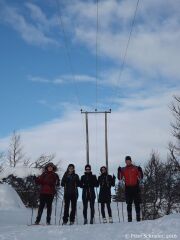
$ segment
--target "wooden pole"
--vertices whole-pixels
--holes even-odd
[[[106,163],[107,173],[108,171],[108,148],[107,133],[107,112],[105,112],[105,153]]]
[[[105,154],[106,162],[107,172],[108,170],[108,141],[107,136],[108,138],[107,133],[107,114],[112,112],[110,108],[109,111],[97,111],[97,109],[94,110],[96,111],[83,111],[81,108],[81,113],[84,114],[85,114],[86,126],[86,160],[87,164],[90,164],[89,157],[89,138],[88,121],[88,114],[105,114]]]
[[[88,165],[89,163],[89,139],[88,124],[88,112],[85,113],[86,123],[86,159]]]

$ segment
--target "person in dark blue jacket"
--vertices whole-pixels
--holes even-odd
[[[69,165],[62,179],[61,184],[64,188],[64,212],[63,221],[63,225],[66,225],[68,221],[69,216],[69,212],[70,202],[71,204],[70,223],[70,225],[74,224],[76,211],[78,195],[78,188],[80,184],[79,177],[75,172],[75,167],[73,164],[69,164]]]

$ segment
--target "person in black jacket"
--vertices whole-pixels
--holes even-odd
[[[90,218],[90,224],[93,224],[94,214],[94,207],[95,199],[96,197],[94,188],[97,187],[98,187],[98,183],[96,175],[93,175],[91,171],[91,166],[87,164],[85,167],[85,173],[81,178],[81,186],[83,190],[82,193],[83,208],[84,224],[88,224],[87,217],[88,202],[90,202],[90,207],[91,211]]]
[[[61,184],[64,188],[64,212],[63,221],[63,225],[67,224],[69,216],[69,212],[70,202],[71,204],[70,223],[70,225],[74,224],[75,218],[76,210],[78,195],[78,188],[80,183],[79,178],[79,177],[75,172],[75,167],[73,164],[69,164],[69,165],[62,179]]]
[[[99,199],[98,200],[100,204],[101,202],[101,212],[103,219],[103,223],[107,223],[106,217],[105,214],[105,204],[106,204],[108,212],[109,218],[109,222],[112,223],[113,223],[111,207],[110,205],[111,201],[111,187],[114,186],[115,186],[115,178],[114,174],[113,177],[110,175],[108,175],[107,168],[104,166],[103,165],[100,169],[101,174],[98,178],[98,182],[100,187],[99,195]]]

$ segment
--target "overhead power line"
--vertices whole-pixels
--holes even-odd
[[[70,49],[68,44],[68,40],[66,34],[65,28],[63,23],[61,9],[59,5],[59,1],[57,0],[56,1],[58,11],[58,15],[60,24],[62,31],[64,42],[64,46],[66,51],[67,57],[68,62],[70,70],[72,77],[73,82],[75,89],[75,93],[78,105],[79,105],[80,109],[83,107],[81,107],[81,103],[80,101],[78,88],[75,75],[74,72],[74,71],[71,58]]]
[[[137,0],[137,1],[133,17],[131,25],[128,39],[124,54],[122,61],[121,67],[120,68],[120,72],[118,80],[118,82],[120,82],[124,68],[125,62],[126,62],[126,58],[130,42],[132,35],[133,30],[135,23],[135,19],[136,17],[139,4],[139,0]],[[117,90],[118,92],[118,89]]]

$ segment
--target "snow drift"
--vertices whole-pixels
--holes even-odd
[[[0,184],[0,209],[6,210],[13,209],[24,209],[25,207],[18,194],[17,193],[10,185],[6,184]]]

